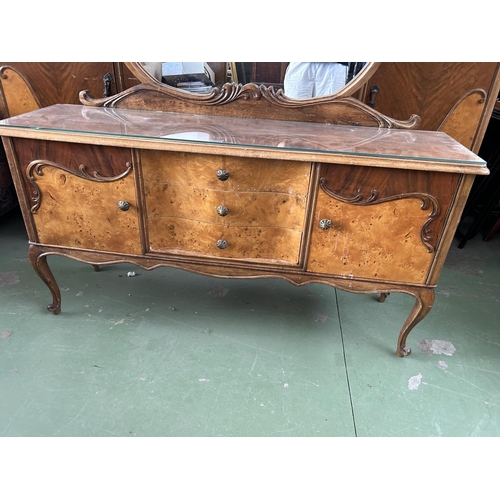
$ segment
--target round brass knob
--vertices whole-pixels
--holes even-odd
[[[121,200],[118,202],[118,206],[120,210],[124,211],[128,211],[130,207],[129,201]]]
[[[331,220],[327,219],[323,219],[319,221],[319,227],[323,230],[327,230],[331,228]]]
[[[228,209],[227,207],[222,205],[217,208],[217,214],[222,217],[225,217],[228,213]]]
[[[221,239],[217,241],[217,246],[219,249],[223,249],[227,248],[228,244],[226,240]]]
[[[222,181],[226,181],[229,177],[229,173],[228,171],[224,169],[221,169],[217,171],[217,178]]]

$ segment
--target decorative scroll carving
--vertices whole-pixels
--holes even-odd
[[[278,106],[290,108],[302,108],[326,104],[342,106],[352,109],[354,111],[359,111],[369,116],[378,123],[378,127],[383,128],[414,129],[421,123],[421,118],[417,115],[411,115],[408,121],[404,121],[396,120],[386,116],[374,110],[357,99],[350,97],[345,97],[341,98],[328,96],[298,100],[289,98],[283,94],[281,89],[275,92],[273,87],[262,87],[262,96],[270,102]]]
[[[34,174],[40,177],[44,175],[43,169],[48,166],[54,167],[84,179],[96,182],[113,182],[125,178],[132,170],[132,166],[129,161],[125,164],[126,170],[120,175],[112,177],[105,177],[94,170],[91,175],[87,170],[87,166],[83,164],[79,165],[77,172],[55,162],[45,160],[34,160],[27,166],[26,170],[27,176],[33,187],[33,195],[32,200],[34,204],[31,208],[31,213],[36,213],[40,206],[42,196]]]
[[[252,101],[266,101],[273,106],[286,110],[296,110],[307,111],[309,107],[315,112],[323,107],[328,107],[329,113],[333,117],[337,115],[345,120],[352,115],[362,117],[364,122],[369,120],[372,125],[382,128],[414,129],[418,127],[421,120],[419,116],[413,115],[406,121],[395,120],[380,113],[353,97],[344,97],[328,96],[299,100],[288,98],[281,89],[276,91],[273,87],[260,86],[250,83],[246,84],[226,83],[221,88],[216,87],[209,92],[200,94],[194,94],[165,85],[155,84],[140,84],[108,98],[94,98],[90,92],[86,91],[80,92],[79,97],[81,103],[88,106],[99,107],[134,107],[136,102],[139,98],[143,109],[146,101],[151,101],[151,109],[163,110],[161,102],[167,99],[172,99],[192,105],[197,105],[202,107],[227,105],[239,100]],[[339,123],[343,120],[337,121],[332,118],[331,122]],[[352,124],[356,125],[357,120],[352,118]]]
[[[321,178],[319,182],[320,186],[324,192],[334,199],[343,203],[354,205],[363,206],[379,204],[402,199],[415,198],[421,200],[421,210],[427,210],[431,207],[431,211],[427,220],[423,225],[421,231],[421,238],[422,242],[430,253],[434,252],[434,248],[429,242],[431,239],[430,233],[431,233],[430,225],[434,219],[438,216],[440,212],[438,200],[432,195],[421,193],[404,193],[379,199],[379,193],[376,189],[371,190],[369,197],[365,199],[361,193],[351,198],[344,197],[330,190],[326,185],[325,179]]]

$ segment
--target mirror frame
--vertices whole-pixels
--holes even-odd
[[[338,98],[354,96],[370,79],[377,70],[381,62],[368,62],[356,76],[346,85],[335,94],[307,99],[308,102],[326,98]],[[160,85],[171,89],[175,88],[157,80],[156,78],[149,74],[147,70],[138,62],[125,62],[124,64],[137,79],[142,83]],[[281,92],[283,97],[292,101],[299,102],[307,101],[306,100],[294,99],[288,97],[279,89],[277,93]],[[238,87],[243,85],[232,82],[224,85]],[[187,91],[180,89],[175,89],[188,95],[192,95]],[[271,86],[264,88],[273,88]],[[245,84],[248,85],[256,85],[254,84]]]

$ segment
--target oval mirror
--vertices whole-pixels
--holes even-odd
[[[281,91],[288,99],[308,99],[327,96],[343,97],[352,96],[357,93],[376,71],[380,63],[372,62],[319,63],[257,62],[212,62],[204,63],[132,62],[124,64],[141,83],[158,83],[193,93],[203,93],[212,91],[214,87],[220,87],[226,83],[263,85]]]

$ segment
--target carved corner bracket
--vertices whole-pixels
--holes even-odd
[[[406,193],[380,198],[380,193],[375,189],[371,190],[368,198],[365,198],[362,193],[350,198],[342,196],[332,191],[327,187],[325,178],[321,178],[319,184],[322,190],[329,196],[340,202],[352,205],[364,206],[380,204],[403,199],[414,198],[419,199],[422,203],[420,208],[424,211],[431,210],[427,220],[423,225],[420,234],[422,242],[429,253],[434,253],[435,247],[429,243],[432,238],[430,225],[440,213],[439,202],[434,196],[422,193]]]

